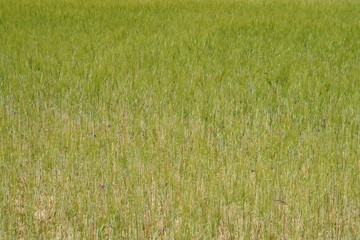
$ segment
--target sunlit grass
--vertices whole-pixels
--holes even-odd
[[[360,76],[360,4],[356,1],[305,0],[297,1],[274,0],[234,1],[217,0],[207,1],[109,1],[2,0],[0,7],[0,239],[297,239],[356,239],[360,234]]]

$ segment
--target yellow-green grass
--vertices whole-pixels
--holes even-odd
[[[0,239],[337,239],[357,239],[360,235],[360,17],[360,3],[354,0],[304,0],[192,1],[52,0],[0,0]]]

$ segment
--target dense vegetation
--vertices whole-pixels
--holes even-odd
[[[45,0],[0,0],[0,239],[273,239],[356,239],[360,234],[360,39],[360,2],[349,0],[287,0],[199,1]]]

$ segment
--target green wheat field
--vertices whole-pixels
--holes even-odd
[[[360,239],[360,2],[355,0],[71,0],[0,0],[0,239],[46,240],[91,239],[182,239],[186,240],[311,239]]]

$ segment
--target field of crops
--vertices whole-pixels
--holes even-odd
[[[115,239],[212,239],[216,240],[265,239],[357,239],[360,234],[360,3],[356,0],[76,0],[0,0],[0,239]]]

